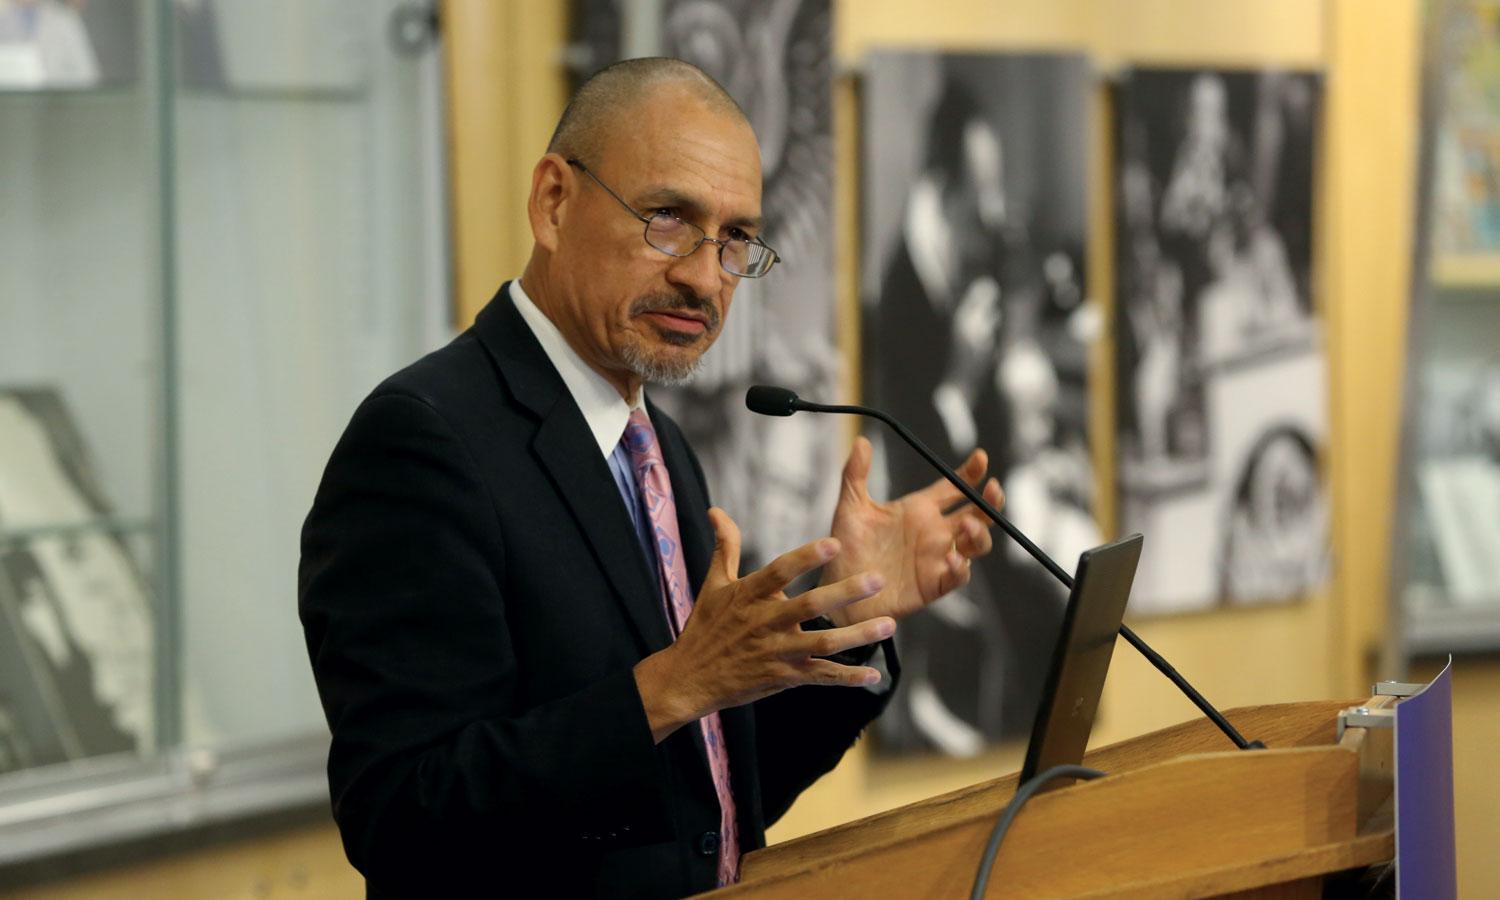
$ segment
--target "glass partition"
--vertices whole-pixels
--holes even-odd
[[[327,739],[296,616],[298,534],[328,454],[359,399],[383,377],[447,338],[448,322],[442,169],[441,84],[432,5],[411,0],[122,0],[0,5],[0,864],[286,805],[326,806],[322,768]]]
[[[180,540],[183,734],[190,743],[212,745],[305,732],[323,727],[295,609],[299,530],[328,455],[357,403],[380,379],[420,354],[436,337],[431,323],[445,311],[442,258],[429,238],[443,231],[436,203],[437,117],[423,106],[435,102],[435,54],[391,44],[390,19],[404,2],[278,0],[201,6],[218,16],[182,29],[184,58],[196,59],[174,90],[176,317]]]
[[[148,11],[126,0],[127,15],[88,20],[62,4],[42,4],[30,22],[13,3],[0,11],[0,774],[107,754],[150,753],[157,738],[155,631],[163,601],[164,549],[159,541],[163,395],[158,99],[154,74],[133,63],[100,69],[100,57],[136,60],[152,53]]]
[[[1500,64],[1500,3],[1495,0],[1446,0],[1429,4],[1424,66],[1424,117],[1419,224],[1409,344],[1400,504],[1397,517],[1398,653],[1403,656],[1500,649],[1500,400]]]

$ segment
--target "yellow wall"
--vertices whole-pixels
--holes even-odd
[[[1326,126],[1321,149],[1317,277],[1330,336],[1331,447],[1329,469],[1335,515],[1335,572],[1331,589],[1300,604],[1280,608],[1218,612],[1136,624],[1139,631],[1221,706],[1365,694],[1374,675],[1369,662],[1385,625],[1389,550],[1412,220],[1411,201],[1417,118],[1418,0],[964,0],[919,4],[902,0],[835,0],[837,55],[845,71],[856,71],[863,53],[876,46],[963,49],[1068,50],[1088,53],[1103,71],[1129,64],[1289,65],[1326,72]],[[521,271],[531,242],[523,210],[532,162],[542,151],[567,94],[560,59],[566,36],[565,4],[551,0],[444,0],[452,120],[450,134],[456,319],[467,322],[503,279]],[[1500,745],[1500,664],[1461,661],[1456,676],[1455,734],[1461,877],[1466,897],[1499,894],[1500,784],[1482,748]],[[973,761],[875,760],[859,747],[830,775],[808,792],[770,836],[780,840],[1016,769],[1021,750],[1010,746]],[[1095,743],[1105,743],[1191,717],[1195,710],[1126,646],[1115,655]],[[836,88],[835,125],[838,140],[839,304],[845,349],[856,345],[858,239],[857,116],[853,77],[842,77]],[[324,896],[353,895],[336,843],[326,831],[283,837],[206,859],[251,859],[251,872],[274,871],[285,885],[288,865],[321,874]],[[205,859],[176,863],[179,881],[117,881],[115,887],[153,884],[157,896],[238,896],[244,875],[233,875],[233,889],[194,889]],[[1099,356],[1093,420],[1107,499],[1112,428],[1108,358]],[[1090,283],[1103,300],[1110,282],[1109,210],[1101,203],[1092,210]],[[1108,199],[1103,88],[1094,104],[1098,123],[1091,197]],[[118,877],[165,877],[175,865],[161,862]]]
[[[449,171],[455,319],[466,325],[504,281],[520,274],[530,253],[531,237],[525,213],[533,164],[542,154],[567,97],[567,80],[560,61],[567,41],[567,4],[550,0],[442,0],[445,71],[449,106]]]

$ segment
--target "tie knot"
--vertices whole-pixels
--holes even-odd
[[[635,461],[642,461],[660,457],[656,435],[648,415],[643,408],[632,409],[623,437],[627,450]]]

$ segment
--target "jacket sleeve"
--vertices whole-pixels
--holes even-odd
[[[760,771],[762,809],[767,828],[785,814],[799,794],[836,765],[861,734],[864,728],[884,710],[899,682],[900,667],[892,638],[880,644],[890,685],[882,684],[879,692],[862,688],[806,686],[785,691],[755,703],[756,737]]]
[[[332,736],[329,773],[334,812],[351,862],[369,878],[399,877],[402,864],[492,859],[496,847],[571,841],[645,843],[670,834],[664,759],[654,744],[631,670],[626,668],[561,699],[522,709],[504,594],[504,550],[498,516],[473,458],[441,415],[420,398],[386,391],[362,403],[331,458],[303,532],[298,604],[312,665]]]

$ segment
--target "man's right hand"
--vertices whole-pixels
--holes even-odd
[[[878,682],[881,673],[870,667],[842,665],[820,657],[883,640],[895,631],[894,619],[877,617],[845,627],[803,632],[799,624],[878,593],[885,586],[879,573],[860,573],[789,599],[783,591],[792,580],[832,560],[841,549],[836,538],[822,538],[785,553],[761,569],[742,578],[737,577],[741,543],[739,529],[727,514],[716,508],[708,511],[716,536],[715,550],[703,585],[690,616],[677,640],[669,647],[642,660],[633,671],[655,742],[660,742],[679,727],[720,709],[743,704],[801,685],[867,686]]]

